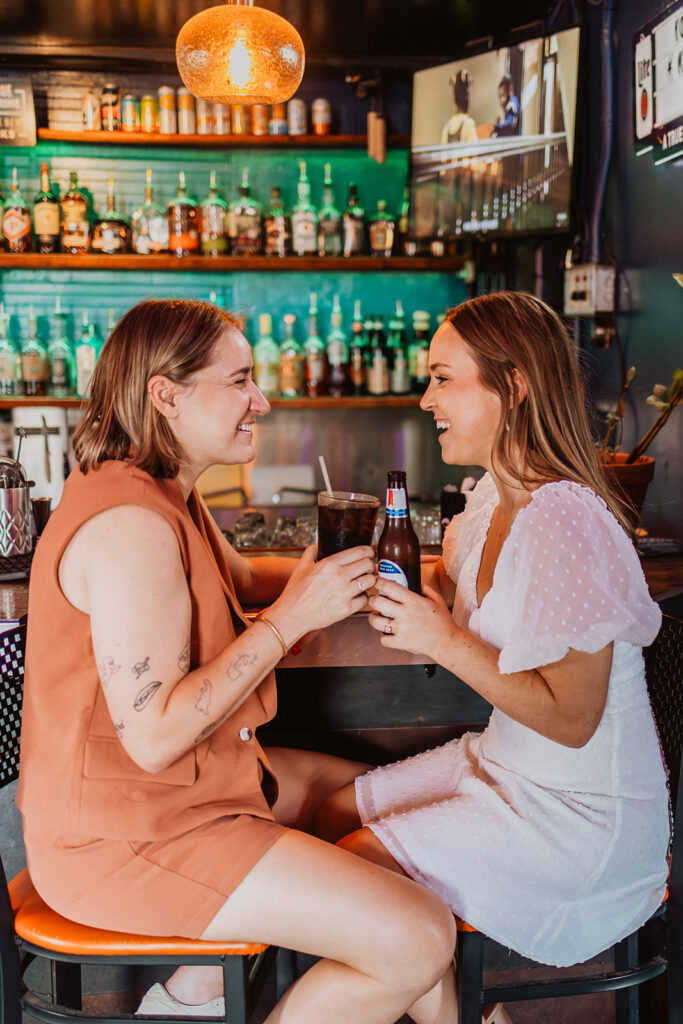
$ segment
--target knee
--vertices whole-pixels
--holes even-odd
[[[355,785],[351,784],[329,794],[322,801],[316,812],[314,828],[316,836],[329,842],[335,842],[360,827],[360,821],[355,802]]]
[[[451,965],[454,957],[457,937],[457,930],[453,914],[444,902],[432,892],[426,891],[426,897],[418,917],[411,920],[408,948],[411,960],[417,975],[416,979],[421,988],[422,992],[426,992],[439,982]]]

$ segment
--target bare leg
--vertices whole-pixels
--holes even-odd
[[[355,781],[351,781],[335,792],[330,793],[322,803],[316,815],[315,828],[316,834],[329,842],[335,842],[353,833],[361,827],[361,823],[356,802]]]

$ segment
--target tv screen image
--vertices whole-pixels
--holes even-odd
[[[421,71],[414,74],[411,144],[411,234],[419,244],[485,232],[508,235],[569,230],[580,30],[576,28]]]

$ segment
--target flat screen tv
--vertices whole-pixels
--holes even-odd
[[[569,229],[578,68],[579,28],[575,28],[420,71],[414,75],[411,143],[412,234],[417,243],[483,233],[502,235],[564,231]]]

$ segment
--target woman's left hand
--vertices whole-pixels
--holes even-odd
[[[458,630],[447,605],[439,593],[429,586],[423,586],[423,595],[418,595],[391,581],[379,579],[369,598],[372,613],[369,617],[370,626],[382,634],[381,641],[383,646],[428,656],[439,663],[439,651],[456,637]]]

